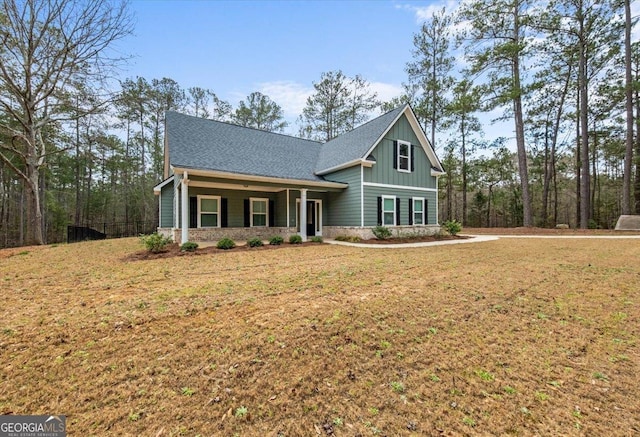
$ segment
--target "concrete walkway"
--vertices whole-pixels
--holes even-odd
[[[377,244],[357,243],[338,241],[331,239],[324,239],[325,243],[345,246],[380,249],[414,248],[458,244],[478,243],[497,240],[501,238],[526,238],[530,239],[534,238],[543,239],[640,239],[640,235],[595,235],[591,236],[587,235],[582,236],[580,235],[486,235],[463,235],[471,238],[466,239],[446,240],[430,242],[422,242],[399,244]]]

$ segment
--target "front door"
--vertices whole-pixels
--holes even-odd
[[[316,201],[307,201],[307,236],[311,237],[316,235],[317,222],[316,221]]]

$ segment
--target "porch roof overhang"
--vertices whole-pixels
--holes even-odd
[[[350,161],[337,166],[336,166],[316,172],[316,174],[320,176],[341,170],[358,165],[361,165],[368,168],[373,166],[376,162],[371,160],[365,159],[357,159]]]
[[[245,174],[233,173],[214,170],[206,170],[172,166],[173,174],[183,174],[186,172],[188,176],[194,176],[205,177],[228,180],[228,188],[232,188],[233,184],[238,186],[234,189],[251,189],[263,184],[271,186],[274,192],[287,189],[296,189],[305,188],[314,191],[341,191],[348,188],[348,184],[330,181],[291,179]],[[157,188],[161,188],[160,184]]]

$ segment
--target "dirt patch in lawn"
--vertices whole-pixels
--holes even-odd
[[[146,436],[197,435],[286,436],[551,435],[634,435],[640,433],[640,264],[640,245],[637,240],[505,239],[477,244],[379,250],[322,244],[282,246],[282,250],[249,250],[131,261],[126,257],[142,249],[137,238],[28,248],[0,252],[0,414],[65,414],[70,436]]]

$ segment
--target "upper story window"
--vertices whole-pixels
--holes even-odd
[[[413,169],[413,165],[412,158],[413,160],[412,146],[409,142],[405,141],[399,140],[396,143],[395,158],[396,158],[394,167],[399,171],[404,172],[411,172]]]

